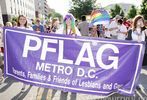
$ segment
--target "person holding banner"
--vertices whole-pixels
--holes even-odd
[[[144,23],[145,23],[144,20],[144,19],[141,15],[137,15],[134,19],[133,23],[132,36],[132,40],[140,42],[143,41],[145,41],[145,36],[147,36],[147,30]]]
[[[28,27],[28,25],[27,18],[23,15],[19,15],[17,22],[17,27],[16,28],[24,29],[29,30],[33,30],[32,27]],[[26,84],[23,83],[23,88],[22,86],[21,92],[24,92],[25,90]]]
[[[4,80],[3,75],[3,68],[4,70],[3,61],[3,56],[4,50],[3,46],[4,48],[3,41],[3,24],[0,24],[0,84],[3,83]]]
[[[69,13],[69,14],[66,15],[63,21],[63,27],[61,27],[58,31],[57,29],[57,33],[62,34],[74,36],[81,36],[81,34],[77,27],[75,25],[75,19],[73,15]]]
[[[28,25],[27,19],[24,15],[20,15],[18,18],[17,24],[17,28],[31,30],[33,30],[31,26],[30,28]]]
[[[70,14],[65,15],[63,22],[63,25],[65,25],[58,30],[57,29],[57,33],[62,34],[74,36],[81,36],[81,34],[77,27],[76,27],[75,23],[75,19],[73,15],[69,13]],[[67,98],[68,92],[62,91],[61,90],[60,100],[67,100]],[[75,99],[76,100],[76,93],[71,93],[71,94],[70,98],[71,96],[71,100]]]
[[[133,27],[131,37],[132,35],[132,40],[140,42],[142,41],[146,41],[146,45],[145,52],[143,61],[143,65],[142,63],[143,67],[145,65],[147,65],[147,30],[145,26],[145,22],[143,16],[139,15],[137,15],[134,19],[133,23]]]

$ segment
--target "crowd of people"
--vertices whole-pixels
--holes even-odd
[[[64,18],[62,24],[61,23],[59,20],[59,18],[53,18],[52,21],[46,21],[45,24],[42,24],[40,19],[38,17],[35,22],[36,23],[28,23],[27,18],[21,14],[18,18],[17,22],[6,22],[5,25],[7,27],[11,27],[29,30],[35,31],[39,34],[43,33],[41,32],[48,33],[54,33],[68,35],[75,36],[94,37],[110,39],[127,40],[131,40],[139,42],[147,40],[147,30],[145,25],[145,21],[143,17],[141,15],[137,15],[133,20],[127,20],[126,18],[122,18],[120,15],[116,15],[116,17],[110,19],[110,22],[107,24],[101,24],[97,25],[89,26],[89,22],[86,20],[86,16],[82,16],[81,19],[82,19],[81,21],[75,20],[74,16],[72,14],[68,13]],[[3,24],[0,24],[0,48],[1,46],[0,52],[2,53],[4,52],[3,45]],[[0,72],[0,82],[2,82],[3,78],[3,69],[2,64],[3,66],[2,58],[0,58],[0,67],[1,65]],[[146,51],[144,58],[145,60],[146,58],[146,62],[144,61],[143,63],[145,64],[147,62]],[[25,90],[25,83],[22,88],[22,91]],[[63,92],[63,91],[60,93],[67,95],[67,92]]]

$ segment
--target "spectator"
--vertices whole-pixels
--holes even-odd
[[[28,23],[26,17],[22,15],[21,14],[18,18],[17,24],[17,28],[29,30],[33,30],[32,27],[28,27]],[[22,86],[21,92],[24,92],[25,90],[26,84],[23,83],[23,88]]]

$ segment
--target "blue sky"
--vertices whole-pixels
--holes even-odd
[[[71,0],[47,0],[50,7],[54,9],[58,12],[62,14],[63,15],[67,13],[70,8],[71,4]],[[97,4],[101,3],[100,4],[102,5],[102,7],[106,6],[110,4],[119,3],[126,3],[133,4],[137,6],[139,6],[140,5],[142,0],[97,0]]]

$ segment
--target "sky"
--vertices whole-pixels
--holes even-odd
[[[55,9],[55,10],[63,15],[65,15],[68,11],[70,8],[71,4],[71,0],[47,0],[50,7],[51,8]],[[138,7],[141,3],[142,0],[97,0],[97,4],[99,4],[100,3],[102,7],[104,7],[110,4],[121,3],[127,3],[136,5]]]

